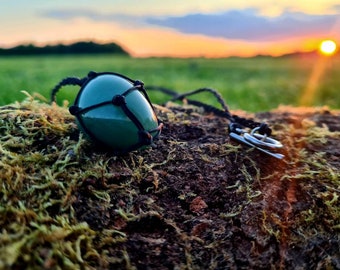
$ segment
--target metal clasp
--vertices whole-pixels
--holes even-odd
[[[262,152],[279,159],[283,159],[284,155],[279,153],[271,152],[270,149],[274,149],[281,148],[284,146],[280,142],[266,135],[263,135],[258,133],[259,127],[253,129],[250,133],[243,129],[238,127],[234,124],[233,123],[229,125],[229,136],[233,139],[237,141],[250,147],[255,148]]]

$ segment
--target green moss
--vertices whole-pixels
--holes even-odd
[[[168,108],[157,107],[158,116],[165,122],[165,128],[155,147],[117,157],[85,140],[76,127],[74,119],[68,112],[67,108],[44,104],[30,97],[24,102],[0,107],[0,269],[18,268],[87,269],[136,269],[146,267],[155,268],[159,267],[185,269],[231,268],[239,265],[247,267],[303,267],[312,268],[317,265],[336,268],[339,257],[340,202],[339,129],[337,125],[338,114],[322,112],[293,112],[289,115],[278,112],[271,113],[267,119],[275,128],[275,136],[283,142],[286,158],[282,161],[275,160],[255,150],[247,148],[229,140],[226,134],[227,121],[173,105]],[[205,207],[195,208],[196,202],[201,202]],[[318,246],[324,251],[316,252]]]

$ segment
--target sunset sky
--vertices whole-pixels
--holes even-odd
[[[339,0],[284,0],[280,1],[264,0],[241,0],[237,1],[213,0],[200,0],[190,1],[176,0],[168,1],[146,0],[99,0],[93,1],[85,0],[81,1],[11,0],[0,0],[1,7],[0,12],[0,47],[10,47],[24,43],[33,43],[39,45],[61,43],[69,43],[82,40],[92,40],[98,42],[116,42],[132,55],[137,57],[158,56],[190,57],[203,56],[207,57],[238,56],[251,56],[259,54],[279,55],[296,51],[308,51],[316,49],[322,39],[332,39],[340,43],[340,5]]]

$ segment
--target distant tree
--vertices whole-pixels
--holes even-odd
[[[38,47],[32,44],[23,45],[19,45],[11,48],[0,48],[0,55],[37,55],[60,54],[112,54],[129,55],[122,47],[115,43],[100,44],[92,42],[78,42],[68,45],[59,44],[55,45],[47,45],[43,47]]]

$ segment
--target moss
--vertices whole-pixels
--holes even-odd
[[[322,267],[332,269],[339,267],[340,191],[340,154],[338,146],[340,138],[339,112],[330,112],[326,109],[302,110],[288,108],[252,116],[267,120],[274,129],[275,136],[283,142],[286,158],[280,161],[231,141],[227,135],[227,120],[204,114],[194,108],[169,104],[167,108],[156,106],[157,113],[166,125],[155,147],[121,156],[114,156],[83,138],[67,108],[43,103],[30,97],[24,102],[0,107],[0,176],[0,269],[18,268],[85,269],[138,269],[148,267],[152,269],[221,269],[238,267],[243,268],[309,268]]]

